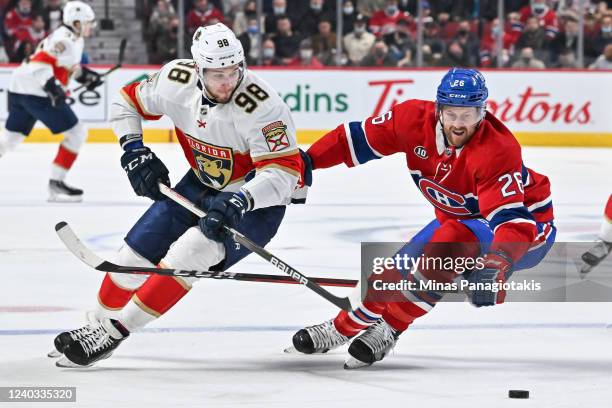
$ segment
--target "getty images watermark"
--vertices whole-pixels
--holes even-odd
[[[31,387],[14,386],[12,387],[0,387],[0,402],[76,402],[76,387],[45,387],[47,386]]]
[[[457,243],[361,243],[361,282],[362,300],[369,301],[401,302],[411,298],[409,291],[442,296],[441,301],[465,301],[472,291],[487,290],[494,292],[506,290],[506,302],[583,302],[612,301],[612,259],[603,262],[585,277],[580,275],[581,255],[592,246],[593,242],[571,243],[561,243],[530,248],[521,260],[515,263],[507,282],[470,283],[467,279],[471,273],[484,268],[484,256],[490,249],[487,244]]]

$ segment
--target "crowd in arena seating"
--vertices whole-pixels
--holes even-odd
[[[263,0],[263,17],[257,21],[256,0],[185,0],[185,10],[177,10],[177,0],[145,0],[145,38],[151,64],[161,64],[177,57],[177,39],[180,34],[178,12],[185,14],[185,43],[187,48],[194,30],[199,26],[222,22],[231,27],[242,42],[249,65],[320,67],[334,65],[380,67],[416,67],[417,0],[344,0],[342,10],[342,33],[337,33],[336,0]],[[584,66],[596,69],[612,69],[612,0],[506,0],[504,26],[497,19],[497,0],[423,0],[422,18],[423,26],[423,66],[497,67],[497,57],[501,55],[501,66],[513,68],[580,68],[578,54],[579,2],[583,2],[584,36]],[[61,21],[61,0],[0,0],[4,50],[9,61],[18,62],[28,55],[48,31],[56,27]],[[342,36],[343,54],[337,55],[337,35]],[[502,53],[497,49],[501,37]]]

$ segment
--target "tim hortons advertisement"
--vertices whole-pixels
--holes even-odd
[[[545,138],[553,144],[582,144],[570,142],[594,138],[606,145],[612,145],[612,120],[608,95],[612,95],[612,72],[573,71],[569,72],[551,71],[493,71],[483,71],[489,88],[488,110],[504,121],[519,137],[527,135]],[[436,88],[445,70],[412,71],[408,70],[313,70],[255,69],[255,71],[276,89],[293,112],[297,130],[302,133],[320,134],[346,121],[359,120],[386,112],[396,103],[413,98],[433,100]],[[120,88],[128,83],[141,80],[156,71],[156,67],[122,68],[109,76],[106,83],[96,91],[82,91],[72,95],[69,100],[78,116],[92,128],[108,128],[107,120],[110,104]],[[0,67],[0,92],[6,94],[11,68]],[[172,129],[170,120],[145,122],[145,128]],[[0,98],[0,120],[5,120],[7,113],[6,98]]]

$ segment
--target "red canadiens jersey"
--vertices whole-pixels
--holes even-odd
[[[559,33],[559,28],[556,14],[553,10],[549,9],[544,13],[540,16],[534,14],[530,5],[527,6],[525,6],[519,10],[520,18],[521,23],[524,25],[526,21],[529,17],[534,16],[538,17],[540,25],[545,28],[546,33],[548,37],[553,38]],[[522,32],[523,27],[520,27]]]
[[[549,178],[523,166],[520,145],[509,130],[492,114],[487,113],[473,137],[467,144],[460,148],[449,147],[437,120],[434,101],[409,100],[393,107],[391,111],[377,117],[371,117],[362,122],[351,122],[339,126],[312,145],[308,152],[312,159],[314,168],[325,168],[344,163],[350,167],[396,153],[405,154],[409,172],[420,191],[435,208],[436,218],[441,222],[450,219],[485,218],[494,232],[494,243],[513,242],[532,243],[536,236],[536,222],[551,222],[553,217]],[[522,251],[508,249],[508,253],[516,260],[522,256]]]

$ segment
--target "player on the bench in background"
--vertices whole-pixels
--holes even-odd
[[[13,71],[8,91],[8,117],[5,124],[5,128],[0,136],[0,157],[12,150],[30,134],[37,120],[46,125],[53,134],[63,133],[64,137],[52,165],[49,183],[49,201],[78,202],[82,200],[83,190],[66,185],[64,180],[87,137],[87,131],[65,100],[66,96],[65,91],[71,78],[85,85],[87,89],[91,90],[102,84],[101,75],[81,64],[85,38],[90,37],[96,15],[90,6],[80,1],[69,1],[63,9],[63,24],[46,37],[38,46],[35,53]]]
[[[341,125],[312,145],[308,151],[314,169],[328,168],[343,163],[351,167],[395,153],[405,153],[409,172],[423,195],[435,208],[436,218],[412,238],[411,243],[400,249],[399,254],[416,258],[422,255],[433,256],[438,247],[429,243],[469,243],[465,250],[457,251],[459,244],[447,256],[484,257],[484,268],[464,273],[463,277],[474,283],[503,282],[515,271],[535,266],[545,255],[554,241],[556,230],[553,224],[553,211],[548,178],[526,167],[522,162],[520,145],[509,130],[496,117],[485,111],[488,92],[483,75],[474,69],[452,69],[443,78],[437,90],[436,101],[409,100],[399,104],[380,116]],[[300,330],[293,337],[294,348],[306,354],[324,352],[344,344],[362,331],[367,330],[351,342],[346,368],[354,368],[378,362],[392,349],[399,335],[417,318],[429,312],[442,297],[442,293],[404,291],[402,301],[356,301],[351,312],[342,311],[332,320]],[[409,278],[415,282],[431,280],[450,282],[459,277],[454,271],[446,272],[432,268],[419,270]],[[504,301],[505,293],[482,290],[471,293],[470,300],[475,306],[490,306]]]

